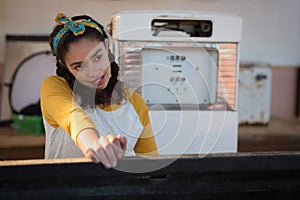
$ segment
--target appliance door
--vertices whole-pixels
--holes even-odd
[[[153,130],[159,151],[160,155],[171,155],[194,154],[205,155],[211,153],[233,153],[237,152],[237,143],[238,139],[237,130],[238,126],[237,117],[237,112],[225,111],[207,111],[185,110],[172,110],[174,111],[166,110],[150,110],[151,121]]]

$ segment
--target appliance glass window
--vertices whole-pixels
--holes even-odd
[[[152,35],[158,37],[212,37],[213,25],[212,21],[208,20],[186,20],[164,19],[153,19],[151,23],[151,27]]]

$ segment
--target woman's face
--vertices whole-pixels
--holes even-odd
[[[66,55],[65,60],[66,65],[68,69],[79,82],[84,85],[90,88],[94,88],[105,89],[109,81],[111,75],[111,71],[110,64],[108,56],[108,47],[106,39],[104,42],[100,41],[93,40],[86,38],[81,38],[78,42],[70,43],[69,50]]]

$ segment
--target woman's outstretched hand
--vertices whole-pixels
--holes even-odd
[[[79,134],[78,137],[77,141],[80,148],[84,153],[86,157],[91,159],[93,162],[97,163],[101,163],[107,168],[116,167],[117,165],[118,159],[122,158],[124,156],[126,148],[127,142],[126,138],[122,136],[118,135],[114,135],[112,134],[105,136],[101,136],[99,137],[95,134],[90,132],[88,128]]]
[[[101,136],[98,140],[93,142],[92,147],[88,149],[88,152],[86,156],[94,161],[94,162],[99,163],[101,162],[106,168],[116,167],[117,165],[118,159],[122,158],[124,155],[126,148],[127,139],[119,135],[117,136],[111,134],[106,136]]]

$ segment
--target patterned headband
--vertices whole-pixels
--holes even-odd
[[[69,30],[76,36],[83,34],[85,32],[85,28],[86,26],[91,27],[96,29],[103,35],[104,35],[102,29],[95,23],[90,21],[92,20],[88,19],[82,19],[74,21],[71,19],[66,17],[63,13],[58,13],[55,19],[58,25],[64,25],[63,29],[60,30],[55,36],[53,40],[53,49],[54,55],[56,55],[57,47],[61,39],[68,30],[69,32]]]

